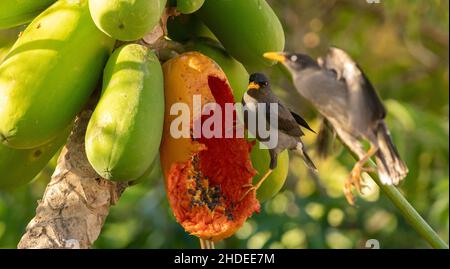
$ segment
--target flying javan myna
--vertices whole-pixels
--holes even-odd
[[[375,156],[380,180],[385,184],[397,184],[408,174],[408,169],[401,159],[395,146],[392,141],[388,128],[384,121],[386,111],[380,99],[366,76],[359,66],[355,63],[347,53],[340,49],[331,48],[325,58],[317,62],[307,55],[290,53],[266,53],[264,57],[281,62],[292,74],[295,86],[299,93],[313,104],[316,108],[331,124],[343,143],[344,143],[358,156],[359,160],[353,168],[349,177],[344,186],[344,193],[349,203],[353,205],[355,200],[351,190],[353,185],[360,193],[362,186],[360,173],[371,170],[365,166],[370,157]],[[361,142],[365,138],[370,144],[370,149],[366,152]]]
[[[276,147],[272,148],[268,146],[270,157],[270,164],[269,169],[255,186],[251,185],[245,187],[250,187],[248,191],[245,193],[244,197],[251,191],[258,189],[276,167],[278,154],[287,149],[299,152],[306,164],[311,170],[316,171],[316,167],[308,155],[300,138],[304,134],[300,128],[300,126],[314,132],[303,118],[288,109],[271,91],[268,79],[265,75],[258,73],[250,75],[250,82],[248,88],[243,97],[242,101],[244,108],[244,120],[245,126],[261,143],[266,144],[269,138],[263,138],[258,131],[258,104],[264,104],[265,108],[265,116],[266,122],[264,127],[265,131],[270,124],[270,119],[278,120],[277,132],[278,138]],[[276,113],[271,113],[270,104],[277,105],[277,115],[271,115]],[[257,121],[253,126],[247,121],[250,119]]]

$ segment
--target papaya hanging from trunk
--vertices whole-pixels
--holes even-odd
[[[223,110],[226,103],[234,103],[232,91],[224,73],[213,60],[197,52],[188,52],[170,60],[163,65],[165,85],[166,110],[163,137],[160,149],[161,163],[166,183],[166,188],[170,206],[177,220],[187,232],[201,238],[216,241],[226,238],[234,234],[255,211],[259,211],[259,203],[254,192],[241,199],[246,191],[245,185],[251,184],[255,171],[252,166],[250,156],[251,144],[244,138],[207,138],[203,135],[196,139],[191,135],[175,138],[171,131],[171,126],[178,117],[171,112],[172,104],[186,104],[190,111],[193,111],[193,95],[199,95],[203,104],[210,102],[218,104]],[[206,117],[198,115],[194,117],[193,113],[187,116],[191,132],[198,121],[203,121]]]
[[[0,141],[11,147],[20,148],[34,148],[49,142],[70,123],[88,99],[100,78],[104,65],[116,42],[97,29],[90,17],[87,0],[60,0],[35,19],[26,29],[17,41],[0,66]]]
[[[57,0],[2,0],[0,3],[0,29],[9,28],[27,23],[31,21],[43,11]]]
[[[258,71],[268,67],[276,63],[264,59],[263,54],[269,51],[283,51],[285,43],[285,35],[281,24],[277,16],[265,0],[206,0],[201,9],[196,13],[199,17],[214,34],[219,40],[230,54],[245,66],[251,72]]]
[[[107,179],[122,181],[134,180],[143,175],[150,166],[157,155],[161,140],[164,117],[164,99],[163,76],[160,63],[154,52],[149,48],[136,44],[131,44],[123,46],[115,51],[109,60],[105,69],[102,96],[89,122],[86,134],[86,153],[89,161],[98,174]]]
[[[65,143],[70,133],[72,124],[56,137],[56,138],[42,146],[31,149],[16,149],[0,144],[0,189],[9,190],[19,187],[31,181],[42,170],[43,170],[52,158]]]
[[[89,0],[89,7],[93,19],[98,28],[111,37],[123,41],[131,41],[139,39],[149,32],[158,24],[166,4],[166,0]]]

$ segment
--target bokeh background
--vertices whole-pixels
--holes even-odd
[[[368,75],[383,99],[389,112],[387,120],[396,143],[411,172],[399,189],[447,243],[449,236],[449,108],[448,104],[449,92],[449,39],[449,4],[447,0],[401,0],[389,1],[381,0],[381,4],[369,4],[363,0],[270,0],[271,4],[285,27],[288,50],[305,52],[315,57],[324,54],[329,46],[335,46],[345,49],[357,60]],[[343,182],[355,162],[337,141],[333,141],[333,155],[319,163],[319,177],[311,177],[298,157],[291,154],[291,167],[288,179],[282,191],[271,200],[263,204],[261,212],[251,218],[235,236],[218,244],[219,248],[363,248],[367,239],[378,239],[382,248],[428,248],[427,243],[420,238],[372,181],[368,179],[370,190],[358,199],[358,207],[352,207],[347,204],[342,193]],[[112,208],[102,233],[95,244],[94,248],[199,248],[198,239],[186,234],[175,221],[167,204],[161,173],[155,173],[152,181],[127,189],[119,203]],[[51,174],[51,169],[46,169],[32,183],[13,192],[0,192],[0,248],[15,248],[22,235],[27,224],[34,215],[37,200],[41,197]],[[270,74],[276,92],[292,109],[302,114],[318,129],[319,119],[316,112],[297,94],[279,66],[266,71]],[[305,139],[315,159],[313,135],[308,135]]]

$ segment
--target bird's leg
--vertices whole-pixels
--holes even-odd
[[[256,185],[250,184],[244,185],[241,187],[245,188],[249,188],[244,194],[241,198],[240,201],[242,201],[250,192],[255,191],[261,187],[261,186],[264,182],[270,175],[273,171],[272,169],[269,169],[259,181]]]
[[[355,164],[351,172],[349,177],[344,184],[344,194],[347,200],[350,205],[355,205],[355,198],[352,192],[351,188],[354,186],[356,190],[360,193],[362,193],[362,188],[368,187],[361,183],[361,173],[366,172],[373,171],[373,169],[369,167],[365,167],[367,162],[378,150],[378,146],[371,144],[369,151]]]

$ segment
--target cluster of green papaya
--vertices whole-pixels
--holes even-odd
[[[280,22],[265,0],[50,0],[0,1],[0,188],[13,187],[28,182],[41,170],[64,143],[69,135],[68,128],[101,82],[102,88],[99,100],[88,126],[85,139],[85,149],[89,161],[101,177],[113,180],[138,182],[146,178],[159,165],[158,154],[164,120],[164,80],[161,65],[154,51],[133,41],[141,39],[160,23],[165,27],[164,12],[165,6],[174,7],[179,13],[167,20],[168,38],[183,44],[186,51],[197,51],[214,60],[225,73],[234,92],[236,102],[240,101],[247,87],[249,73],[271,66],[272,62],[265,60],[261,55],[267,51],[280,51],[284,49],[284,33]],[[280,190],[287,175],[288,156],[286,151],[280,156],[278,168],[259,190],[258,197],[262,200],[268,199]],[[253,165],[261,175],[267,169],[269,154],[255,145],[252,155]]]
[[[110,29],[103,29],[96,25],[95,18],[101,18],[103,10],[94,5],[102,1],[74,0],[54,1],[1,1],[0,9],[0,34],[0,188],[13,188],[28,182],[33,179],[64,144],[69,134],[68,127],[92,95],[103,75],[103,88],[100,100],[89,123],[86,139],[86,152],[95,170],[104,177],[115,180],[140,180],[150,174],[156,160],[162,131],[164,106],[162,68],[154,52],[142,45],[128,44],[114,51],[118,33],[104,34]],[[158,1],[158,11],[152,11],[153,25],[146,26],[151,29],[159,20],[166,1]],[[115,1],[120,2],[136,2],[138,8],[144,9],[143,2],[153,9],[155,1]],[[14,26],[29,22],[25,29]],[[126,26],[136,22],[123,21]],[[114,1],[107,1],[105,8]]]

